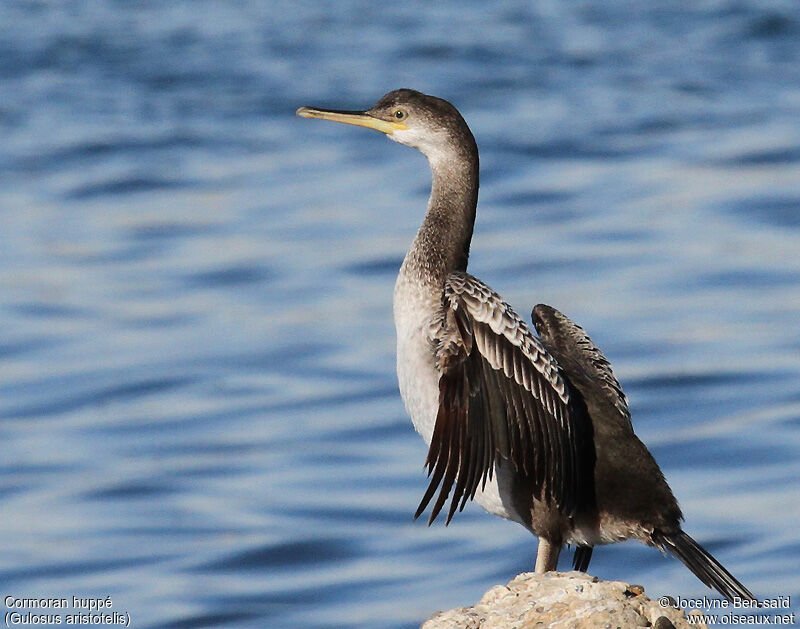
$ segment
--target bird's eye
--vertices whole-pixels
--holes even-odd
[[[405,111],[401,109],[398,109],[393,112],[393,117],[394,115],[395,119],[400,120],[404,119],[408,116],[407,115]]]

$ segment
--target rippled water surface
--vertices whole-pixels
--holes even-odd
[[[410,520],[426,484],[424,445],[411,428],[396,389],[391,298],[394,276],[424,211],[430,177],[423,157],[365,130],[295,118],[299,104],[362,109],[392,88],[407,86],[445,97],[461,108],[481,146],[483,184],[470,268],[527,316],[534,303],[551,303],[581,323],[610,357],[630,397],[636,430],[658,459],[682,504],[689,530],[760,596],[800,595],[800,147],[800,8],[794,1],[512,2],[489,10],[484,3],[264,2],[9,1],[0,4],[0,409],[0,581],[2,593],[17,596],[112,596],[115,610],[130,612],[135,627],[413,627],[437,609],[472,603],[489,587],[533,566],[536,544],[527,532],[471,506],[447,528]],[[699,596],[710,593],[678,562],[631,542],[596,550],[592,573],[644,584],[651,595]]]

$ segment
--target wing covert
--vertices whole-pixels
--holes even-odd
[[[582,328],[556,309],[540,303],[532,310],[532,318],[537,332],[542,342],[552,356],[554,356],[569,381],[582,395],[587,405],[612,410],[602,414],[606,421],[613,420],[622,427],[633,429],[626,396],[613,373],[610,363]]]
[[[447,522],[491,479],[496,463],[511,465],[517,474],[528,480],[536,497],[555,505],[566,514],[574,513],[579,493],[582,439],[585,417],[576,407],[568,384],[561,376],[556,362],[517,314],[490,288],[472,276],[460,272],[449,275],[445,283],[442,312],[432,324],[431,335],[439,371],[439,406],[426,464],[431,481],[414,517],[419,516],[438,492],[428,523],[435,519],[450,497]]]

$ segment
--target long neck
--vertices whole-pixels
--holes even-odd
[[[401,273],[423,283],[441,286],[449,273],[466,270],[475,217],[479,183],[477,146],[471,136],[465,142],[459,143],[458,149],[428,157],[432,172],[432,186],[426,216],[401,267]]]

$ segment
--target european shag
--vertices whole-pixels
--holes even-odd
[[[414,517],[418,517],[432,501],[429,525],[446,505],[446,523],[472,499],[490,513],[518,522],[539,538],[535,572],[555,570],[562,545],[576,545],[575,569],[587,570],[593,546],[633,539],[675,555],[705,584],[727,598],[754,599],[753,595],[681,527],[682,513],[656,461],[633,431],[627,400],[607,360],[580,327],[551,306],[537,305],[531,314],[539,338],[497,293],[466,271],[480,184],[478,150],[473,135],[457,109],[447,101],[405,88],[387,93],[370,109],[362,112],[299,108],[296,115],[362,126],[383,132],[392,140],[417,149],[427,157],[433,175],[426,216],[399,270],[393,301],[397,338],[397,368],[400,392],[415,427],[429,446],[426,466],[431,480]]]

